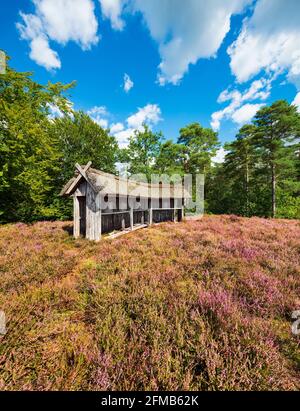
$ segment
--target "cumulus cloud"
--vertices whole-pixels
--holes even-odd
[[[224,108],[212,114],[211,119],[211,127],[216,131],[220,130],[221,121],[224,119],[231,119],[238,124],[242,124],[250,120],[254,116],[256,112],[262,105],[261,103],[251,104],[244,104],[244,103],[257,100],[262,101],[267,99],[270,94],[272,79],[261,78],[261,79],[253,81],[249,88],[246,89],[243,93],[235,89],[232,90],[228,89],[224,90],[219,96],[217,101],[221,104],[222,103],[229,102],[229,104]]]
[[[289,80],[293,81],[296,85],[300,86],[300,27],[299,23],[300,15],[300,4],[299,0],[258,0],[252,16],[244,21],[242,29],[236,41],[229,47],[228,52],[231,60],[230,65],[233,73],[239,82],[245,82],[263,70],[268,73],[279,74],[284,71],[287,70]]]
[[[140,109],[139,107],[138,111],[127,119],[127,123],[129,127],[136,129],[140,129],[143,125],[143,123],[147,123],[149,125],[153,125],[158,123],[161,119],[161,112],[160,107],[156,104],[149,104]]]
[[[247,103],[235,111],[232,115],[232,120],[236,123],[240,125],[246,124],[248,122],[254,117],[257,112],[264,104],[251,104]]]
[[[113,135],[124,130],[124,125],[122,123],[118,122],[119,123],[113,123],[110,127],[110,131],[112,135],[113,133]]]
[[[122,30],[125,24],[122,16],[123,12],[140,13],[152,37],[158,45],[161,61],[159,66],[158,81],[161,85],[168,83],[178,84],[188,70],[190,65],[196,63],[201,58],[210,58],[215,56],[230,28],[232,16],[243,12],[255,0],[211,0],[207,2],[196,0],[183,1],[179,0],[162,0],[156,1],[134,0],[99,0],[103,17],[110,20],[112,28],[116,30]]]
[[[123,148],[128,145],[129,139],[133,135],[136,130],[141,131],[145,130],[143,124],[147,124],[151,128],[158,123],[161,119],[161,112],[160,107],[156,104],[148,104],[143,107],[138,109],[136,113],[128,117],[126,121],[126,126],[122,123],[115,123],[111,125],[110,130],[111,134],[115,136],[118,142],[119,146]]]
[[[90,49],[92,45],[96,44],[99,39],[97,35],[98,25],[94,12],[94,4],[92,0],[32,0],[35,6],[35,14],[30,14],[20,13],[23,22],[17,22],[17,27],[20,33],[21,38],[29,41],[30,49],[30,57],[38,64],[44,67],[48,70],[61,68],[61,63],[56,51],[52,50],[48,44],[51,40],[63,45],[70,41],[74,41],[84,50]]]
[[[61,62],[58,56],[57,52],[56,52],[50,48],[47,38],[41,35],[35,38],[30,41],[30,55],[29,53],[30,58],[38,64],[44,67],[48,70],[61,68]]]
[[[118,144],[120,148],[124,148],[128,145],[130,137],[134,135],[135,130],[130,128],[128,128],[113,134],[116,139]]]
[[[93,108],[87,111],[87,114],[91,117],[93,121],[103,128],[106,129],[108,128],[108,118],[109,114],[105,106],[94,106]]]
[[[113,117],[108,111],[105,106],[95,106],[86,112],[92,119],[95,123],[99,124],[102,128],[109,129],[111,135],[115,136],[118,143],[121,148],[128,146],[129,138],[134,135],[135,130],[144,131],[144,124],[146,124],[151,128],[158,123],[161,119],[161,110],[157,104],[148,104],[143,107],[138,109],[135,113],[130,116],[123,122],[111,123],[110,125],[109,122],[110,118]]]
[[[131,79],[128,74],[125,73],[124,75],[124,79],[123,79],[124,81],[123,88],[126,93],[128,93],[134,85],[134,83]]]
[[[122,0],[99,0],[101,7],[103,17],[110,20],[113,29],[117,30],[121,30],[124,28],[125,24],[121,17],[122,9],[125,2]]]
[[[40,18],[32,14],[19,13],[23,20],[23,24],[17,22],[17,27],[20,33],[21,38],[29,41],[30,45],[30,58],[40,65],[45,67],[48,70],[61,68],[61,63],[57,53],[50,48],[48,38],[43,31],[43,27]]]
[[[227,153],[225,149],[222,147],[218,150],[217,151],[216,156],[213,157],[212,160],[213,163],[223,163],[225,159],[226,153]]]
[[[169,83],[178,84],[184,75],[188,70],[190,64],[194,64],[201,58],[207,58],[214,57],[230,29],[230,21],[232,15],[242,12],[246,5],[250,4],[253,0],[211,0],[207,2],[196,0],[189,0],[188,5],[186,1],[178,0],[165,0],[155,1],[131,0],[131,4],[134,10],[142,13],[145,22],[149,30],[151,35],[158,44],[161,61],[159,68],[158,82],[162,85]]]

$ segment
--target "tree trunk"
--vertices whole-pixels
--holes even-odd
[[[275,218],[276,216],[276,174],[275,165],[273,162],[272,167],[272,217]]]
[[[249,217],[249,169],[248,160],[246,163],[246,216]]]

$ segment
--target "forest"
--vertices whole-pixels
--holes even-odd
[[[261,108],[250,123],[241,128],[233,141],[224,145],[226,151],[225,162],[217,164],[212,160],[221,146],[217,132],[202,126],[197,122],[183,126],[172,140],[166,140],[161,132],[154,132],[145,124],[143,130],[134,132],[126,148],[120,148],[108,129],[103,129],[84,112],[74,110],[70,98],[70,93],[75,84],[50,83],[42,85],[33,80],[33,73],[19,72],[8,66],[6,74],[0,74],[0,222],[32,222],[40,220],[70,220],[72,213],[71,202],[59,197],[59,192],[66,181],[74,174],[74,163],[84,164],[92,160],[93,167],[108,172],[118,174],[117,163],[126,163],[128,174],[144,173],[149,177],[152,173],[165,174],[192,174],[203,173],[205,177],[205,214],[234,214],[248,217],[252,216],[280,218],[300,218],[300,116],[297,107],[282,99]],[[56,118],[52,114],[54,107],[64,114]]]

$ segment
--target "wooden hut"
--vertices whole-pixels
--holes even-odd
[[[119,177],[91,168],[91,161],[87,165],[83,166],[76,164],[75,176],[65,185],[61,192],[61,196],[72,196],[74,209],[74,227],[73,232],[75,238],[82,236],[92,240],[100,240],[102,234],[109,233],[118,230],[132,230],[156,223],[167,221],[181,221],[184,216],[184,208],[185,200],[189,195],[184,189],[182,184],[152,184]]]

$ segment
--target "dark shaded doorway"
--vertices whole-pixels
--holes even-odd
[[[80,227],[80,235],[84,237],[86,236],[86,197],[82,196],[83,197],[78,197],[79,205],[79,217],[80,223],[79,221]]]

